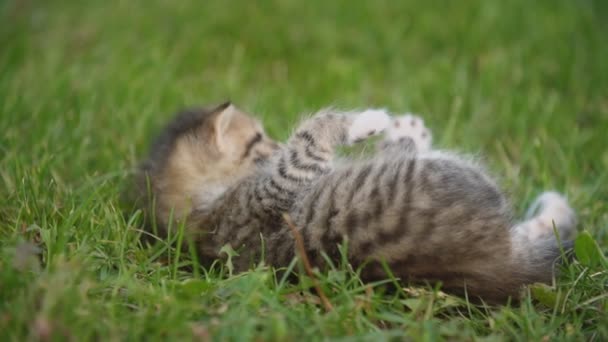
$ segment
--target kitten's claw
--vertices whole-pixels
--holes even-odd
[[[366,110],[356,115],[348,131],[348,142],[350,144],[361,141],[371,136],[379,134],[385,131],[390,124],[391,118],[385,110],[369,109],[371,110]]]
[[[424,122],[421,118],[410,113],[402,116],[393,118],[392,121],[385,134],[387,141],[394,142],[407,137],[411,138],[414,142],[418,151],[421,152],[429,151],[431,149],[432,135],[429,129],[424,124]]]

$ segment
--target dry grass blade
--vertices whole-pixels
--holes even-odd
[[[292,221],[289,215],[285,213],[283,216],[284,219],[290,229],[295,240],[297,252],[304,267],[306,272],[311,279],[320,299],[324,309],[328,312],[333,310],[333,306],[329,301],[327,297],[320,286],[312,270],[312,267],[306,252],[303,240],[301,234],[297,228]]]

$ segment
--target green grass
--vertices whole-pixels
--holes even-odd
[[[482,154],[509,193],[519,214],[543,188],[566,192],[580,216],[580,229],[588,230],[604,252],[608,249],[608,18],[608,6],[602,0],[508,1],[266,1],[256,5],[249,1],[4,1],[0,1],[0,282],[0,340],[166,339],[271,340],[345,338],[359,340],[384,340],[408,336],[416,340],[464,339],[469,340],[604,340],[608,339],[608,270],[603,266],[575,262],[567,266],[546,299],[527,297],[521,305],[491,308],[468,305],[465,301],[428,290],[413,290],[384,293],[380,285],[366,289],[347,265],[337,265],[332,272],[318,276],[335,310],[324,312],[304,275],[299,283],[289,283],[266,267],[233,276],[223,267],[185,271],[194,259],[169,247],[171,240],[148,247],[141,245],[138,214],[123,216],[119,193],[155,131],[181,107],[231,100],[262,118],[273,138],[285,139],[300,114],[331,104],[346,108],[384,106],[395,112],[412,110],[423,114],[440,147]]]

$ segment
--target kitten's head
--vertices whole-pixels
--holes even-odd
[[[172,211],[175,218],[182,218],[190,212],[193,207],[207,206],[229,186],[254,170],[257,164],[263,163],[279,145],[267,137],[261,124],[251,116],[241,111],[228,102],[217,107],[210,109],[189,110],[180,113],[164,130],[152,145],[150,157],[143,165],[140,175],[140,189],[149,200],[153,194],[156,221],[162,225],[166,224]]]

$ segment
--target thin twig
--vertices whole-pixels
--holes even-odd
[[[302,236],[301,234],[292,221],[289,215],[286,213],[282,215],[284,219],[291,231],[294,237],[297,251],[301,260],[305,270],[309,277],[310,277],[319,297],[320,298],[325,310],[328,312],[333,310],[333,307],[320,286],[312,270],[312,267],[306,252]]]

